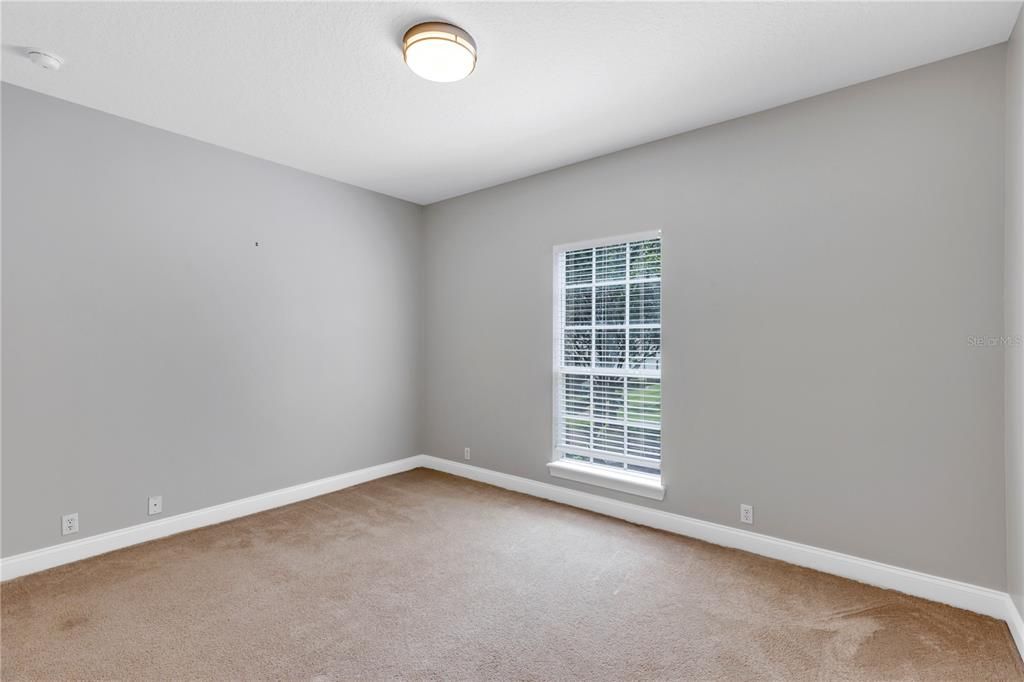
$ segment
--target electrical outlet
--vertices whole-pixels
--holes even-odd
[[[153,515],[157,514],[162,513],[162,496],[149,496],[148,513],[149,515]]]
[[[466,460],[470,460],[471,458],[471,451],[468,447],[464,449],[464,459]]]
[[[741,522],[748,524],[753,524],[753,508],[751,505],[741,504],[740,507],[740,518]]]
[[[62,516],[62,529],[61,534],[64,536],[76,533],[79,531],[79,523],[78,512]]]

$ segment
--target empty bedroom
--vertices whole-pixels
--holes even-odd
[[[0,678],[6,680],[1024,680],[1024,22],[1021,2],[299,2],[0,2],[0,362]]]

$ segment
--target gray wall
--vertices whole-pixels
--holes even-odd
[[[1005,219],[1006,223],[1005,262],[1005,315],[1006,335],[1014,341],[1005,347],[1006,379],[1006,471],[1007,559],[1008,589],[1019,610],[1024,614],[1024,422],[1024,350],[1019,342],[1024,334],[1024,79],[1024,9],[1022,9],[1008,47],[1007,57],[1006,168]]]
[[[416,454],[416,371],[419,319],[415,298],[420,250],[418,206],[282,167],[5,84],[3,88],[3,505],[3,556],[59,543],[60,514],[79,511],[81,532],[65,541],[147,521],[147,496],[162,493],[166,516]]]
[[[970,345],[969,337],[999,337],[1003,328],[1003,158],[1005,45],[995,47],[430,206],[425,210],[424,309],[426,324],[420,442],[427,454],[461,460],[463,447],[472,447],[472,464],[738,527],[739,503],[755,505],[756,531],[998,589],[1006,587],[1006,540],[1003,438],[1003,350]],[[664,231],[664,502],[655,502],[551,478],[546,471],[552,439],[552,248],[555,244],[659,228]]]
[[[457,459],[468,445],[477,465],[736,526],[740,502],[756,507],[756,531],[1000,589],[1009,587],[1022,602],[1020,347],[970,343],[1003,334],[1003,129],[1008,129],[1006,213],[1007,331],[1020,333],[1021,40],[1018,26],[1006,75],[1003,45],[452,200],[424,209],[13,87],[3,85],[3,556],[146,521],[146,496],[163,494],[166,516],[422,452]],[[555,244],[658,228],[665,230],[665,501],[655,502],[548,477],[551,433],[551,248]],[[59,515],[79,511],[82,533],[61,539]],[[1006,390],[1006,482],[1003,457],[1004,353],[1012,374]]]

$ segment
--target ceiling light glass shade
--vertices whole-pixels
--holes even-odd
[[[471,36],[459,27],[449,24],[437,22],[429,22],[414,26],[407,31],[403,39],[403,49],[405,61],[411,70],[422,78],[436,82],[454,82],[465,78],[474,70],[476,62],[476,46]]]

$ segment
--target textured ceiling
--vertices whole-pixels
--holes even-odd
[[[164,129],[418,203],[428,203],[1005,41],[1021,3],[420,3],[2,3],[3,80]],[[434,84],[414,77],[401,60],[400,38],[409,25],[431,19],[447,20],[470,30],[479,45],[479,66],[467,80],[453,84]],[[27,46],[53,50],[67,59],[62,72],[46,72],[22,57]]]

